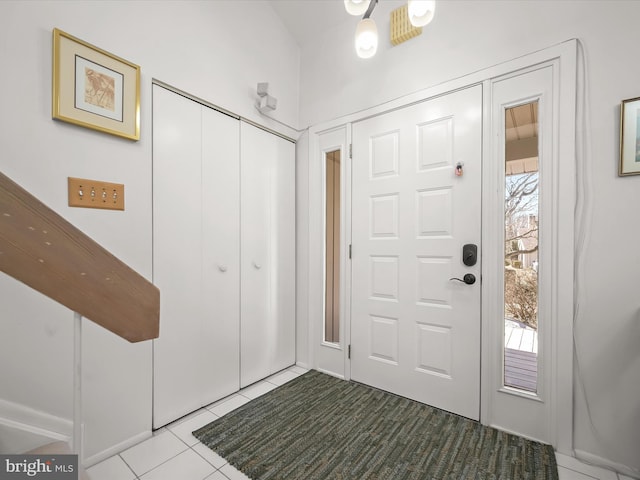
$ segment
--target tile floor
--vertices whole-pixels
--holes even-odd
[[[207,424],[244,404],[308,371],[298,366],[294,366],[197,411],[155,432],[151,438],[89,468],[88,473],[91,480],[211,480],[241,480],[249,478],[226,462],[226,461],[197,440],[191,433],[198,428]]]
[[[556,454],[556,458],[558,466],[559,476],[559,480],[633,480],[631,478],[613,471],[590,465],[583,463],[572,457]]]
[[[155,432],[151,438],[95,465],[87,470],[91,480],[243,480],[248,478],[191,435],[192,431],[207,424],[259,396],[289,381],[306,372],[303,368],[294,366],[270,377],[220,401],[199,410]],[[627,477],[609,471],[583,464],[573,458],[558,454],[559,480],[627,480]]]

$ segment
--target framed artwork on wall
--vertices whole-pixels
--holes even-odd
[[[53,35],[52,117],[56,119],[133,140],[139,140],[140,132],[140,67],[66,33],[54,27]]]
[[[621,106],[620,135],[620,154],[619,175],[623,176],[640,174],[640,97],[631,99],[623,100]]]

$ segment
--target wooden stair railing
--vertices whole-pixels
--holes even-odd
[[[159,334],[159,290],[155,286],[10,179],[0,172],[0,270],[92,321],[131,342],[136,342],[157,338]]]

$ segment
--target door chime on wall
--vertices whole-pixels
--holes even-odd
[[[390,38],[393,45],[401,43],[422,33],[422,28],[432,21],[435,11],[435,0],[409,0],[408,4],[391,12],[391,27]],[[359,58],[369,58],[375,55],[378,45],[378,33],[376,24],[370,17],[376,5],[379,0],[344,0],[345,8],[349,14],[356,16],[363,15],[362,19],[357,25],[355,37],[355,47]]]

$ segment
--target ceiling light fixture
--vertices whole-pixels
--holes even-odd
[[[362,3],[367,3],[367,8],[362,19],[357,25],[355,37],[355,47],[357,54],[360,58],[369,58],[375,55],[378,45],[378,33],[376,24],[370,17],[378,1],[378,0],[363,1]],[[355,1],[356,0],[345,0],[345,9],[346,7],[348,12],[347,3]]]
[[[355,36],[355,46],[357,54],[361,58],[369,58],[375,55],[378,45],[378,36],[377,27],[374,21],[369,18],[365,18],[358,23]]]
[[[369,7],[371,0],[344,0],[345,9],[350,15],[358,16],[362,15],[366,12]]]
[[[402,12],[405,21],[398,22],[398,9],[392,12],[391,27],[391,41],[394,46],[422,33],[421,27],[430,23],[434,18],[436,0],[408,0],[407,6],[403,8],[406,13]],[[357,16],[364,15],[357,26],[355,36],[355,47],[357,54],[360,58],[371,58],[376,54],[378,43],[378,31],[375,22],[370,17],[379,0],[344,0],[345,9],[349,14]],[[413,27],[407,26],[405,14]]]
[[[435,0],[408,0],[408,14],[411,24],[416,27],[421,27],[426,25],[432,21],[435,13]]]

